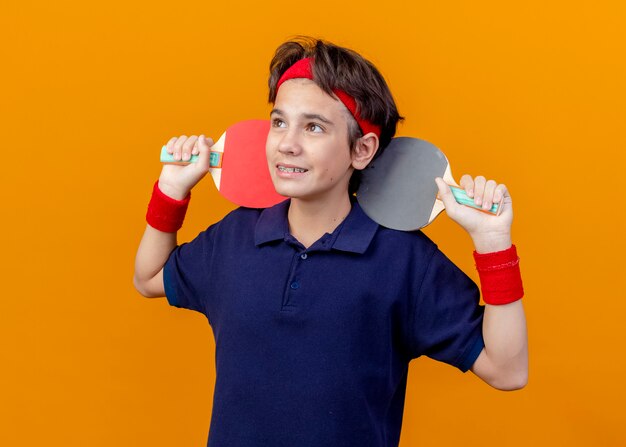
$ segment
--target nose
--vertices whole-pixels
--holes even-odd
[[[281,131],[279,136],[277,148],[280,153],[288,155],[297,155],[301,152],[302,148],[299,134],[296,128],[292,127]]]

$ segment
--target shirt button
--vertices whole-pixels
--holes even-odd
[[[300,257],[304,260],[307,259],[308,256],[307,253],[302,253]]]
[[[300,285],[299,284],[297,281],[295,281],[291,283],[290,288],[294,290],[298,289]]]

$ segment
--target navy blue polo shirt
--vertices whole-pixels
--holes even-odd
[[[307,249],[289,234],[287,216],[289,200],[265,210],[238,208],[190,242],[179,246],[172,253],[164,268],[164,284],[169,304],[203,313],[207,318],[215,336],[216,380],[208,446],[218,447],[395,446],[399,444],[409,360],[425,355],[467,372],[483,348],[482,327],[483,310],[476,285],[438,250],[422,232],[400,232],[381,227],[366,216],[356,202],[345,221],[331,234],[326,234]],[[185,380],[184,370],[178,380]]]

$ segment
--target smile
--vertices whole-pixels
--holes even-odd
[[[294,167],[290,167],[278,166],[278,170],[282,172],[293,173],[303,173],[307,171],[306,169],[298,168]]]

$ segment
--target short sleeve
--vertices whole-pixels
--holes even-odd
[[[471,367],[483,348],[482,326],[484,307],[479,304],[480,292],[475,283],[439,250],[435,248],[419,289],[419,292],[414,302],[412,331],[413,335],[414,357],[425,355],[436,360],[444,362],[456,367],[465,372]]]
[[[165,294],[170,305],[200,312],[207,316],[205,303],[206,295],[210,290],[210,264],[213,248],[213,226],[201,233],[191,242],[182,244],[172,251],[164,267],[163,276]]]

